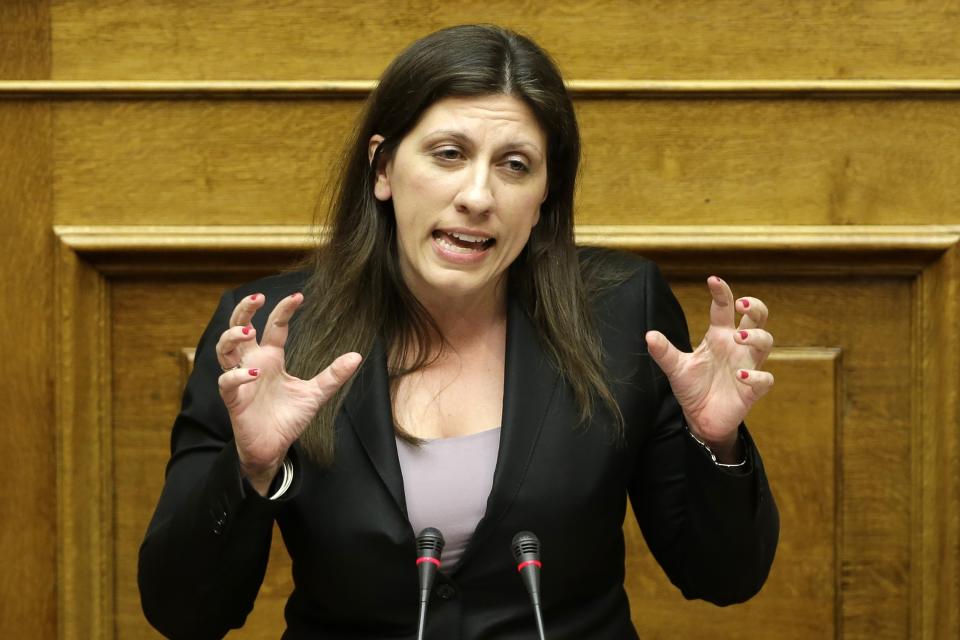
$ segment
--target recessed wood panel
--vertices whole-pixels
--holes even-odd
[[[944,141],[960,130],[960,101],[945,99],[889,100],[590,100],[577,102],[584,138],[584,162],[578,202],[580,224],[949,224],[960,217],[960,191],[956,187],[960,158]],[[55,151],[56,220],[58,224],[305,224],[311,221],[322,187],[330,178],[361,102],[354,100],[234,101],[163,101],[114,100],[101,102],[71,101],[57,104]]]
[[[842,391],[840,350],[819,348],[776,350],[766,366],[776,377],[775,393],[757,404],[749,418],[750,430],[762,455],[780,514],[781,534],[773,569],[760,594],[742,606],[720,609],[701,602],[686,602],[674,586],[670,584],[647,549],[631,512],[624,527],[627,541],[627,588],[631,601],[634,622],[642,638],[700,638],[705,623],[709,624],[711,638],[757,637],[800,640],[837,637],[836,621],[840,608],[838,564],[839,542],[837,521],[838,451],[841,424],[837,403]]]
[[[775,357],[769,365],[779,378],[773,392],[758,405],[749,422],[766,461],[783,520],[782,542],[768,587],[749,605],[720,610],[682,600],[654,566],[631,560],[630,586],[636,620],[644,637],[693,637],[707,620],[715,637],[735,638],[752,629],[789,629],[770,637],[824,637],[819,630],[845,638],[905,638],[911,633],[912,537],[921,525],[912,498],[918,477],[911,472],[911,448],[915,439],[912,391],[902,373],[911,369],[913,279],[904,277],[772,277],[743,273],[727,277],[737,295],[756,295],[771,306],[770,328],[779,344],[804,348]],[[117,638],[153,637],[141,615],[135,580],[136,552],[162,483],[170,425],[179,405],[185,347],[195,342],[223,289],[235,283],[227,278],[203,279],[184,277],[160,279],[145,277],[112,279],[113,427],[115,529],[113,542]],[[282,606],[290,588],[288,563],[278,538],[258,604],[239,637],[274,638],[282,624]],[[709,295],[700,276],[672,276],[672,283],[686,311],[694,339],[706,328]],[[688,636],[676,634],[677,619],[696,621]],[[754,264],[755,273],[771,272],[773,264]],[[671,260],[665,260],[666,273],[671,277]]]
[[[918,526],[912,488],[919,479],[913,472],[911,451],[914,441],[914,399],[916,390],[909,380],[913,366],[914,306],[913,278],[880,277],[820,278],[791,278],[741,274],[726,278],[736,295],[752,295],[763,299],[771,310],[768,328],[780,345],[841,348],[842,352],[841,439],[839,443],[840,506],[838,515],[842,610],[838,624],[844,638],[906,638],[911,634],[910,614],[912,539]],[[692,336],[700,336],[706,327],[709,299],[703,278],[671,278],[671,283],[687,313]],[[777,387],[763,401],[765,410],[779,416]],[[778,483],[790,483],[791,479],[780,477]],[[777,469],[767,469],[775,476]]]
[[[533,1],[442,2],[419,0],[400,3],[377,0],[359,3],[292,0],[271,3],[268,11],[256,0],[208,0],[199,3],[115,2],[107,0],[59,0],[53,4],[54,77],[58,79],[267,79],[376,78],[393,56],[415,39],[440,27],[469,22],[496,22],[528,33],[555,56],[570,78],[741,79],[760,78],[954,78],[960,61],[956,45],[959,14],[955,4],[935,1],[839,2],[800,1],[740,2],[729,0],[682,2],[607,0],[564,0],[546,5]]]

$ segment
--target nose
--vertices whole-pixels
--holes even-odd
[[[454,204],[458,212],[470,215],[487,215],[492,213],[495,203],[490,183],[491,175],[488,167],[477,164],[468,169],[464,170],[464,181],[454,200]]]

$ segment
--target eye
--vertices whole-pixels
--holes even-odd
[[[505,165],[511,172],[518,173],[528,173],[529,169],[528,165],[522,160],[515,158],[511,158],[506,161]]]
[[[438,159],[448,161],[460,160],[463,156],[463,155],[459,149],[455,147],[443,147],[433,151],[433,156]]]

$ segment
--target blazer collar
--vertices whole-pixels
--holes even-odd
[[[559,375],[542,349],[536,329],[519,302],[511,298],[508,305],[503,404],[499,454],[485,516],[479,524],[458,566],[464,566],[474,549],[508,511],[522,483],[559,381]],[[407,514],[402,478],[395,438],[384,344],[378,338],[352,384],[345,401],[345,408],[358,437],[377,472],[405,518]]]
[[[351,385],[344,403],[350,422],[373,465],[404,517],[407,517],[402,475],[396,445],[387,367],[386,351],[381,339],[377,338]]]
[[[511,507],[525,477],[549,409],[556,393],[560,376],[541,347],[540,339],[531,320],[518,301],[511,298],[508,310],[508,317],[504,380],[504,394],[499,454],[486,510],[457,566],[457,572],[464,567],[487,536],[492,532]]]

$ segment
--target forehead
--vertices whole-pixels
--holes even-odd
[[[450,97],[439,100],[426,109],[413,131],[420,136],[427,135],[434,131],[454,130],[469,136],[474,135],[492,136],[496,138],[508,138],[521,137],[525,142],[537,144],[541,146],[545,143],[546,137],[531,108],[523,101],[513,96],[501,94],[470,97]]]

